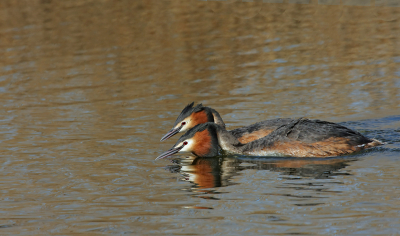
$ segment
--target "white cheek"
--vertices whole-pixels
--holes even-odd
[[[185,132],[189,129],[186,128],[189,126],[186,125],[184,126],[183,126],[179,132]]]
[[[181,152],[191,152],[192,150],[193,142],[190,140],[186,141],[189,143],[183,147],[180,151]]]
[[[183,121],[187,123],[183,126],[179,132],[185,132],[190,129],[187,127],[191,126],[189,125],[191,120],[185,120]]]

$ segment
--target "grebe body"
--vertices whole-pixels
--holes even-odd
[[[383,145],[380,141],[374,139],[370,139],[355,131],[335,123],[317,120],[301,119],[289,119],[289,122],[280,126],[265,136],[248,143],[242,143],[234,136],[232,132],[227,131],[223,126],[210,122],[197,125],[181,136],[176,144],[169,150],[160,155],[156,160],[167,157],[179,152],[190,152],[199,157],[208,157],[217,156],[222,149],[232,153],[255,156],[282,156],[305,157],[326,157],[350,154],[359,151],[376,146]]]

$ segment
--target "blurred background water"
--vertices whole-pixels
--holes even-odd
[[[0,182],[1,204],[0,235],[7,235],[165,235],[398,235],[400,228],[399,156],[400,152],[400,4],[391,0],[360,1],[354,0],[337,0],[191,1],[141,0],[102,1],[2,0],[0,4],[0,92],[2,108],[0,112]],[[212,159],[184,159],[153,161],[159,154],[173,145],[177,137],[161,143],[160,139],[170,128],[183,107],[193,101],[214,108],[221,114],[229,129],[276,117],[306,117],[338,122],[361,132],[367,136],[385,141],[385,146],[347,157],[323,159],[300,159],[254,158],[239,156],[224,156]]]

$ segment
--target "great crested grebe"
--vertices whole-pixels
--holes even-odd
[[[218,155],[220,149],[233,153],[257,156],[282,156],[305,157],[326,157],[344,155],[384,144],[377,140],[368,138],[357,132],[338,124],[324,121],[300,118],[292,121],[279,127],[266,136],[246,144],[239,142],[238,139],[223,127],[217,124],[210,122],[197,125],[184,134],[171,149],[158,156],[155,160],[167,157],[179,152],[190,152],[199,157],[212,157]]]
[[[180,132],[184,132],[189,130],[195,126],[204,123],[209,122],[213,122],[219,125],[223,128],[225,128],[225,124],[222,119],[219,113],[215,110],[209,107],[205,107],[199,104],[193,108],[194,102],[193,102],[185,107],[177,118],[171,130],[167,134],[162,137],[160,141],[163,141],[171,137]],[[267,135],[282,125],[287,124],[294,120],[289,118],[281,119],[283,118],[277,118],[279,119],[274,119],[262,121],[248,126],[235,129],[228,132],[234,136],[239,142],[243,143],[247,143],[263,137]]]

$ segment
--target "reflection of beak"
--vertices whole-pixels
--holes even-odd
[[[154,160],[156,160],[171,156],[179,152],[184,146],[183,144],[182,146],[174,148],[172,148],[169,150],[163,153]]]
[[[170,130],[167,134],[162,137],[160,141],[163,141],[171,137],[176,134],[181,130],[182,126],[177,127],[179,128],[174,128]]]

